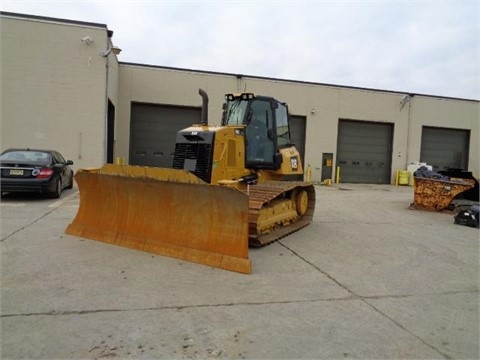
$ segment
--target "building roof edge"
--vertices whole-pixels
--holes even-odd
[[[108,29],[107,25],[105,24],[90,22],[81,21],[50,17],[26,14],[1,11],[0,12],[0,16],[7,17],[17,18],[31,20],[50,22],[63,23],[67,24],[87,26],[103,28]]]
[[[276,81],[299,84],[330,87],[343,89],[362,90],[367,91],[388,93],[405,95],[406,94],[412,97],[419,96],[452,100],[458,100],[472,102],[480,102],[479,100],[473,99],[462,98],[428,94],[406,92],[399,91],[351,86],[307,81],[287,79],[276,78],[252,75],[221,72],[193,69],[164,66],[147,64],[126,62],[119,62],[119,66],[125,65],[126,66],[153,68],[184,72],[190,72],[202,74],[228,76],[232,76],[238,78],[247,78],[263,80]]]

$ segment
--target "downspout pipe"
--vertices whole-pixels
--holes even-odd
[[[412,121],[411,117],[412,109],[412,100],[415,95],[416,94],[408,94],[409,98],[408,103],[409,101],[408,108],[408,113],[407,134],[407,138],[406,151],[405,162],[406,160],[405,168],[412,162],[410,158],[411,134]],[[420,157],[419,159],[416,161],[420,161]]]
[[[104,163],[108,163],[108,103],[109,99],[108,95],[109,81],[109,57],[108,54],[105,58],[105,102],[104,107],[105,105],[104,114]]]
[[[201,121],[201,125],[207,126],[208,124],[208,103],[209,101],[207,93],[204,90],[200,89],[199,90],[199,94],[201,95],[202,99],[202,106]]]

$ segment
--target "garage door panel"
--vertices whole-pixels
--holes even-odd
[[[431,165],[435,171],[450,168],[462,168],[467,170],[468,164],[468,160],[470,133],[470,130],[459,129],[437,128],[424,126],[422,129],[422,139],[420,161]]]
[[[340,120],[339,123],[337,147],[337,164],[340,168],[340,177],[342,182],[355,183],[390,183],[391,154],[393,133],[393,124],[365,122],[348,120]]]
[[[383,148],[387,147],[391,144],[383,139],[374,136],[366,137],[368,136],[362,137],[357,136],[359,135],[352,134],[351,136],[357,138],[353,139],[339,139],[344,146],[349,146],[352,148],[358,149],[359,145],[362,149],[367,147],[378,148]]]
[[[343,150],[344,148],[344,153],[350,155],[350,154],[358,157],[359,155],[358,150],[361,146],[362,154],[362,158],[364,154],[365,155],[368,155],[377,156],[383,152],[386,147],[386,145],[375,145],[363,144],[359,143],[361,144],[350,144],[344,145]]]
[[[172,166],[176,135],[178,131],[199,122],[201,118],[201,109],[197,108],[181,107],[136,103],[132,103],[131,112],[130,143],[130,154],[129,163],[133,165],[164,167],[170,167]]]
[[[355,183],[372,183],[372,178],[376,179],[380,177],[380,179],[384,177],[384,172],[382,167],[377,168],[373,167],[351,166],[353,167],[348,167],[342,168],[341,175],[342,179],[349,178],[355,178]],[[352,181],[348,181],[342,180],[342,182],[354,182]]]
[[[302,163],[304,166],[306,169],[306,165],[304,161],[305,157],[304,158],[305,152],[305,145],[306,123],[306,117],[300,116],[291,116],[290,126],[290,130],[291,140],[293,144],[294,142],[296,149],[299,151],[301,158]],[[290,176],[288,180],[303,180],[303,174],[301,175]]]

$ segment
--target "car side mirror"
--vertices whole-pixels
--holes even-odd
[[[74,164],[72,160],[67,160],[66,165],[73,165]]]

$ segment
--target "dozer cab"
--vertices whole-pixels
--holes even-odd
[[[251,93],[226,94],[221,126],[208,125],[208,96],[201,88],[199,92],[203,99],[201,123],[179,131],[177,135],[172,168],[162,168],[107,164],[100,168],[79,170],[75,177],[80,193],[80,205],[76,217],[65,231],[69,234],[243,273],[251,273],[251,263],[248,257],[248,248],[266,245],[309,224],[313,215],[315,204],[314,185],[300,181],[288,181],[289,176],[304,174],[299,153],[290,140],[289,115],[287,105],[271,97],[255,95]]]

